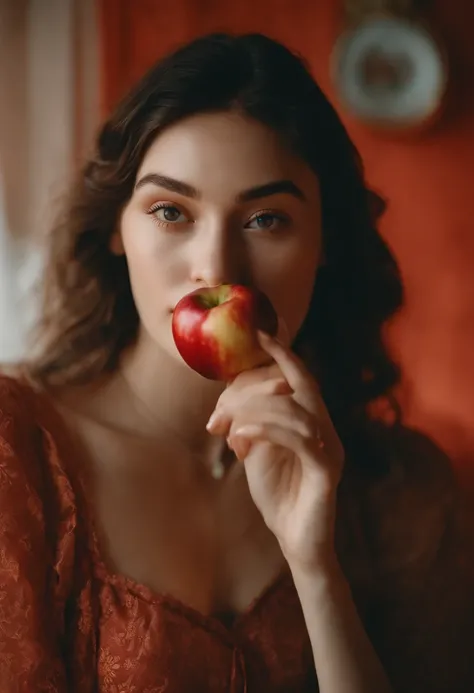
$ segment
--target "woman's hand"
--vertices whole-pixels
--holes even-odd
[[[344,454],[342,445],[334,428],[315,381],[298,357],[279,342],[265,334],[260,334],[260,343],[274,361],[271,365],[244,372],[235,378],[220,397],[208,424],[210,434],[225,436],[229,445],[245,466],[250,492],[267,525],[275,535],[290,566],[306,570],[313,570],[334,557],[334,535],[337,489],[343,468]]]

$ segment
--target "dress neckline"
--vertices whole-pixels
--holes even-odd
[[[237,630],[270,599],[276,591],[289,589],[295,591],[293,579],[287,563],[240,614],[233,612],[206,614],[187,604],[170,593],[157,591],[145,584],[125,575],[110,569],[103,558],[93,503],[87,492],[83,470],[74,447],[72,436],[64,419],[50,395],[46,392],[37,390],[29,382],[21,381],[31,399],[36,419],[46,441],[56,467],[72,480],[80,495],[76,501],[84,516],[88,550],[91,554],[94,572],[99,580],[119,593],[125,598],[129,595],[151,605],[165,607],[181,614],[189,620],[204,627],[227,633]]]

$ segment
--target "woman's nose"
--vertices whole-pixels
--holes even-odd
[[[225,272],[219,272],[208,268],[198,272],[195,272],[191,278],[194,283],[199,284],[203,284],[206,286],[216,286],[222,284],[232,283],[230,279],[227,278]]]
[[[242,254],[236,243],[231,240],[230,234],[221,232],[201,233],[197,238],[191,253],[191,260],[190,277],[193,283],[202,283],[208,286],[212,286],[225,283],[238,283],[244,281],[245,264],[242,260]]]

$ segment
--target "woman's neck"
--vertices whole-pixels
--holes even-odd
[[[206,430],[206,424],[224,387],[222,383],[207,381],[170,355],[153,345],[142,345],[130,349],[124,354],[117,372],[102,395],[108,399],[118,421],[121,421],[138,434],[150,437],[161,434],[167,429],[175,435],[193,451],[201,453],[210,447],[215,447],[215,440],[210,437]]]

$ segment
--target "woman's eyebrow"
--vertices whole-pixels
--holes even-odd
[[[237,202],[246,202],[277,194],[287,193],[293,196],[300,200],[304,201],[306,199],[302,190],[292,181],[288,179],[278,180],[254,187],[240,193],[237,197]]]
[[[161,187],[184,196],[198,199],[201,195],[197,189],[189,184],[167,176],[157,173],[149,173],[139,179],[135,186],[135,191],[147,185],[151,184],[158,187]]]
[[[283,179],[274,181],[253,187],[238,194],[236,200],[238,202],[247,202],[278,194],[288,194],[293,196],[300,200],[306,200],[305,196],[302,190],[292,181],[288,179]],[[135,186],[135,190],[150,184],[190,198],[197,199],[201,198],[202,194],[197,188],[185,182],[157,173],[149,173],[140,178]]]

